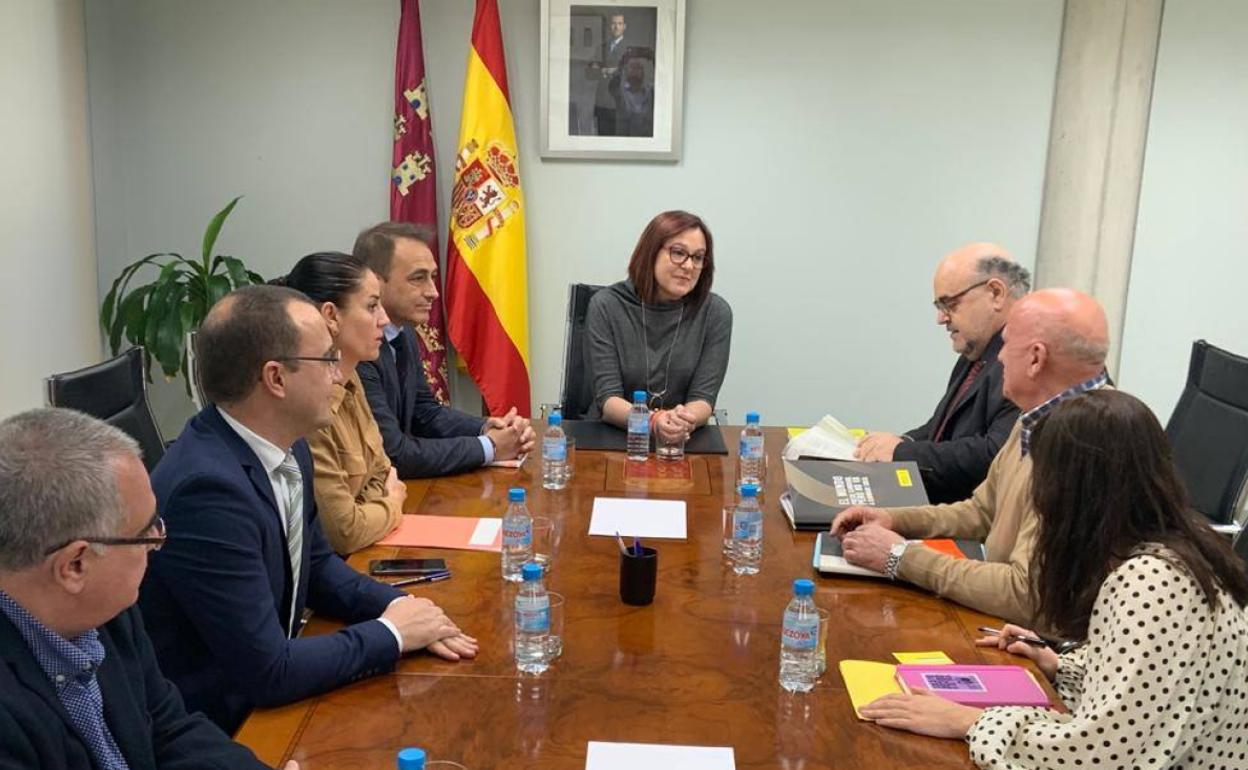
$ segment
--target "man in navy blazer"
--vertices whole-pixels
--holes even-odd
[[[199,713],[188,713],[176,688],[162,675],[135,602],[150,550],[161,548],[164,530],[137,442],[120,431],[79,411],[40,408],[0,421],[0,767],[88,770],[126,766],[132,770],[183,769],[256,770],[267,767]]]
[[[153,472],[153,483],[170,541],[153,559],[139,599],[161,664],[192,708],[200,709],[229,732],[235,730],[253,706],[275,706],[305,698],[390,669],[403,652],[424,648],[449,659],[475,656],[476,646],[435,605],[359,574],[332,552],[317,520],[311,454],[302,437],[330,422],[333,384],[340,379],[337,350],[319,310],[299,292],[274,286],[249,286],[227,295],[208,314],[198,336],[200,379],[210,405],[193,418]],[[351,624],[333,634],[297,639],[305,608]]]
[[[408,479],[449,475],[474,469],[498,460],[511,460],[531,450],[536,440],[528,420],[518,416],[514,407],[503,417],[479,418],[440,404],[429,388],[413,326],[427,323],[437,296],[437,265],[424,230],[409,223],[385,222],[361,232],[352,252],[375,272],[382,281],[381,301],[392,323],[384,330],[386,342],[377,361],[360,363],[358,370],[365,392],[382,437],[384,446],[400,478]]]
[[[960,354],[934,413],[926,423],[900,436],[883,432],[869,434],[859,442],[857,457],[867,461],[916,461],[930,501],[936,503],[964,501],[985,478],[994,457],[1011,432],[1020,410],[1002,394],[1003,372],[997,356],[1002,344],[1001,332],[1012,304],[1030,290],[1030,275],[999,244],[971,243],[947,255],[938,267],[933,281],[937,324],[947,327],[954,351]]]

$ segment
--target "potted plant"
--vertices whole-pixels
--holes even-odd
[[[225,221],[241,197],[235,198],[211,220],[203,236],[202,255],[198,261],[171,252],[151,254],[125,267],[112,285],[103,302],[100,319],[113,355],[118,354],[123,337],[133,345],[142,345],[145,349],[150,380],[151,362],[154,357],[168,379],[182,372],[189,396],[190,391],[185,344],[187,333],[198,328],[214,303],[237,287],[264,282],[262,277],[246,268],[242,261],[232,256],[221,255],[211,256],[216,240]],[[132,279],[146,266],[160,271],[154,281],[131,287]]]

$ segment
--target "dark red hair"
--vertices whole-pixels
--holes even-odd
[[[683,301],[696,308],[704,301],[711,291],[714,269],[712,233],[700,217],[685,211],[675,210],[660,213],[651,220],[641,235],[632,254],[628,268],[628,275],[643,302],[649,304],[656,302],[658,292],[655,274],[655,264],[661,250],[669,239],[689,229],[697,228],[702,232],[706,243],[705,261],[696,284]]]

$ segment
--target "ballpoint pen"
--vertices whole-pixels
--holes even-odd
[[[1013,635],[1008,638],[1016,641],[1020,641],[1033,646],[1037,646],[1049,648],[1053,648],[1054,644],[1041,638],[1021,635]],[[1001,636],[1002,630],[985,626],[981,626],[977,629],[983,633],[995,636]]]
[[[447,572],[440,572],[423,575],[387,583],[393,587],[402,587],[416,584],[437,582],[451,578],[451,574],[448,570]]]

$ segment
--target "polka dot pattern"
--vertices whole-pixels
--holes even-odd
[[[1248,615],[1222,592],[1215,607],[1208,606],[1198,584],[1168,549],[1152,544],[1142,546],[1106,579],[1093,606],[1087,643],[1061,658],[1054,685],[1072,713],[1062,714],[1035,708],[997,708],[985,710],[968,735],[972,758],[980,768],[1099,768],[1189,768],[1193,770],[1248,770]]]

